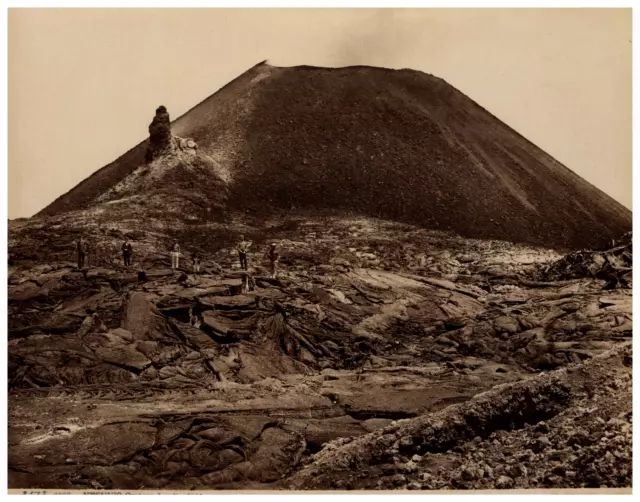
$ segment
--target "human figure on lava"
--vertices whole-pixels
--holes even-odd
[[[192,255],[193,264],[193,268],[194,274],[199,274],[200,272],[200,261],[201,261],[199,253],[195,252]]]
[[[83,269],[85,265],[86,256],[88,251],[88,245],[85,239],[80,236],[76,242],[77,260],[77,265],[78,269]]]
[[[173,245],[171,253],[172,261],[172,268],[174,271],[178,269],[179,265],[180,247],[176,240]]]
[[[131,264],[131,259],[133,251],[132,246],[129,240],[127,238],[122,245],[122,250],[125,268],[126,267],[128,268]]]
[[[279,253],[277,249],[277,245],[274,241],[270,246],[265,255],[269,260],[270,262],[271,278],[274,279],[276,278],[279,259]]]
[[[240,266],[242,270],[247,270],[248,268],[247,254],[249,249],[252,244],[252,241],[245,241],[244,236],[240,236],[241,241],[237,244],[236,248],[238,252],[240,262]]]

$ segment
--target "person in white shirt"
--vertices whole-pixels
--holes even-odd
[[[251,241],[245,241],[244,236],[241,236],[241,241],[237,244],[236,249],[237,249],[240,261],[240,265],[242,270],[247,270],[248,268],[247,254],[249,249],[251,245]]]
[[[172,260],[172,269],[174,270],[178,269],[179,265],[180,248],[179,243],[175,242],[171,252]]]
[[[277,245],[274,241],[273,243],[271,243],[269,248],[265,254],[265,257],[269,259],[271,267],[271,279],[275,279],[277,275],[278,264],[279,258],[279,253],[277,249]]]
[[[199,253],[195,252],[192,254],[193,266],[193,270],[195,274],[199,274],[200,272],[200,257]]]

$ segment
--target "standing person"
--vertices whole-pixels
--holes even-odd
[[[240,236],[240,241],[236,247],[239,256],[240,264],[242,270],[247,270],[248,268],[247,253],[251,245],[251,241],[245,241],[244,236]]]
[[[126,267],[128,268],[131,264],[131,260],[133,249],[132,251],[132,246],[128,239],[126,239],[122,246],[122,250],[125,268]]]
[[[199,253],[195,252],[194,252],[192,256],[193,262],[193,266],[194,274],[199,274],[200,272],[200,257]]]
[[[179,265],[180,247],[178,243],[174,241],[174,245],[173,245],[171,254],[172,258],[172,269],[174,270],[178,269]]]
[[[269,259],[271,267],[271,278],[275,280],[277,273],[277,269],[279,258],[279,253],[277,249],[276,243],[271,243],[271,244],[265,256]]]
[[[86,263],[87,268],[89,261],[88,257],[89,251],[89,244],[87,240],[82,238],[81,242],[82,260],[82,267],[84,268]]]
[[[84,241],[82,237],[79,237],[76,242],[77,262],[77,268],[81,270],[84,266],[85,260],[85,245]]]

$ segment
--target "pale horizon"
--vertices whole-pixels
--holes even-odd
[[[563,164],[625,206],[631,209],[631,113],[631,9],[423,9],[9,9],[9,219],[32,216],[96,171],[111,162],[148,136],[147,128],[158,104],[166,105],[173,121],[261,60],[276,66],[306,65],[335,67],[361,65],[416,69],[444,79]]]

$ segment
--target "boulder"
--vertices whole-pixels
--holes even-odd
[[[212,427],[196,433],[198,436],[204,439],[206,439],[220,445],[229,444],[236,442],[239,442],[243,440],[242,436],[236,432],[224,427]]]
[[[206,296],[198,298],[198,302],[205,307],[220,309],[224,309],[247,308],[253,306],[257,300],[254,296],[246,295],[237,295],[235,296]]]
[[[138,341],[134,344],[136,349],[147,357],[147,358],[152,359],[159,353],[159,342],[148,340],[143,341]]]
[[[508,489],[513,487],[514,485],[514,481],[511,477],[502,475],[498,478],[496,482],[496,488],[501,489]]]
[[[198,350],[209,349],[215,349],[218,345],[205,333],[199,329],[187,324],[178,321],[174,319],[169,319],[169,323],[173,329],[183,337],[189,346],[197,348]]]
[[[499,333],[506,333],[513,334],[517,333],[520,329],[519,322],[515,319],[508,316],[501,316],[494,320],[494,329]]]
[[[193,418],[189,418],[187,419],[163,423],[158,428],[155,441],[155,446],[159,446],[166,445],[182,434],[188,432],[193,424]]]
[[[530,297],[527,293],[520,291],[514,291],[507,294],[504,298],[504,302],[508,305],[513,305],[526,303]]]
[[[206,441],[202,441],[189,451],[190,465],[205,472],[215,472],[243,461],[244,459],[242,455],[236,451],[231,449],[220,449],[215,447]]]
[[[217,316],[211,311],[205,311],[203,314],[203,320],[205,325],[212,329],[216,332],[224,335],[228,334],[232,329],[231,325],[224,320]]]
[[[371,418],[360,423],[360,425],[364,430],[368,432],[372,432],[375,430],[383,428],[390,424],[392,421],[391,419]]]
[[[101,268],[92,268],[86,271],[86,280],[95,279],[105,279],[112,278],[116,273],[112,270]]]
[[[135,372],[139,372],[151,365],[151,361],[147,357],[130,345],[123,346],[117,346],[101,347],[96,350],[95,356],[104,361],[124,368]]]
[[[160,314],[156,307],[150,302],[146,295],[140,292],[134,292],[129,298],[125,306],[122,327],[131,333],[135,340],[154,340],[172,342],[180,341],[179,339],[166,324],[164,317]]]
[[[118,337],[126,343],[130,343],[134,341],[134,337],[133,336],[130,332],[125,329],[119,328],[115,328],[117,329],[112,330],[111,333],[116,336]]]
[[[211,294],[209,290],[196,287],[190,287],[183,289],[175,294],[174,296],[183,299],[191,299],[206,295]],[[220,288],[215,288],[218,289]]]
[[[34,299],[40,296],[40,286],[33,282],[25,282],[17,286],[10,286],[8,291],[9,301],[26,301]]]

